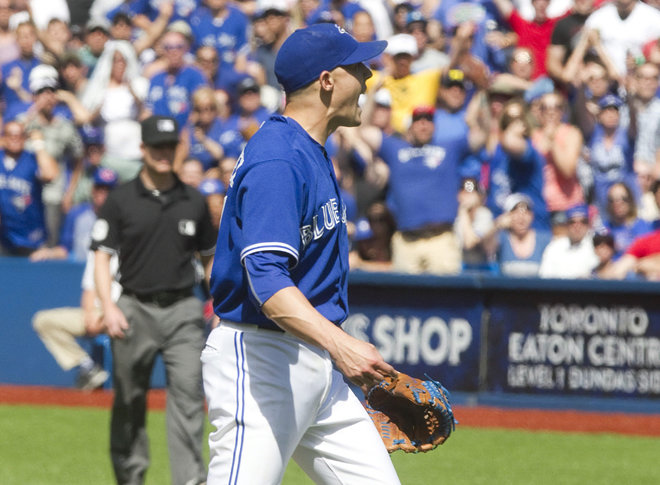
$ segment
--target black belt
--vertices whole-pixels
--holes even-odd
[[[184,288],[186,289],[164,291],[149,293],[138,293],[124,289],[123,294],[128,296],[132,296],[142,303],[151,303],[161,307],[168,307],[183,299],[193,296],[193,288]]]
[[[449,222],[444,224],[432,224],[426,225],[420,228],[411,230],[401,231],[400,232],[403,238],[408,241],[413,240],[430,238],[444,233],[453,230],[453,226]]]

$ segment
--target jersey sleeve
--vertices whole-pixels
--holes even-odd
[[[283,253],[288,256],[292,267],[298,263],[301,240],[300,230],[302,218],[304,186],[303,178],[289,161],[272,160],[257,164],[248,170],[241,181],[237,196],[237,214],[242,236],[241,261],[249,254],[266,251]]]
[[[113,193],[111,193],[104,204],[99,210],[98,217],[93,226],[91,235],[92,239],[90,248],[95,251],[99,250],[110,253],[119,250],[119,238],[121,211]]]
[[[198,241],[198,247],[199,251],[202,256],[208,256],[213,255],[215,251],[216,237],[217,233],[214,228],[211,219],[209,208],[204,200],[201,217],[199,222]]]
[[[286,254],[273,252],[259,252],[247,255],[244,260],[244,265],[249,287],[249,296],[251,301],[259,308],[271,297],[280,290],[287,287],[294,286],[288,268],[288,259]]]

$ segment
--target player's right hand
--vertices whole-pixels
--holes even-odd
[[[117,306],[113,304],[104,309],[105,311],[103,317],[103,323],[107,329],[108,335],[113,338],[125,338],[125,331],[130,327],[122,311]]]
[[[365,391],[377,384],[386,376],[396,377],[397,373],[395,369],[385,361],[373,344],[359,340],[349,335],[342,331],[344,335],[340,340],[335,342],[335,351],[331,354],[338,369],[353,383]]]

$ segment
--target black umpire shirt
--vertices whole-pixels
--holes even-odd
[[[196,251],[204,256],[213,254],[216,241],[216,233],[212,225],[207,204],[201,193],[177,179],[173,188],[165,192],[153,191],[146,188],[139,177],[114,189],[109,195],[104,205],[100,208],[98,218],[93,228],[91,250],[118,251],[120,282],[126,293],[146,294],[192,288],[195,283],[195,271],[192,261]]]

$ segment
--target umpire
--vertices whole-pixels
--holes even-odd
[[[92,235],[92,248],[95,252],[95,279],[102,305],[104,322],[112,339],[113,373],[115,394],[111,423],[111,455],[116,479],[119,484],[142,484],[149,464],[148,441],[146,433],[146,396],[156,355],[160,353],[165,364],[167,376],[167,428],[172,485],[203,483],[205,478],[202,450],[204,415],[204,396],[202,391],[200,354],[204,343],[204,328],[202,302],[192,294],[195,281],[193,258],[199,253],[208,277],[214,251],[215,235],[205,200],[195,189],[184,184],[174,174],[172,165],[179,139],[177,122],[172,118],[152,115],[141,123],[143,168],[137,177],[114,190],[100,210]],[[113,251],[119,252],[119,272],[123,293],[116,304],[111,300],[109,260]]]

